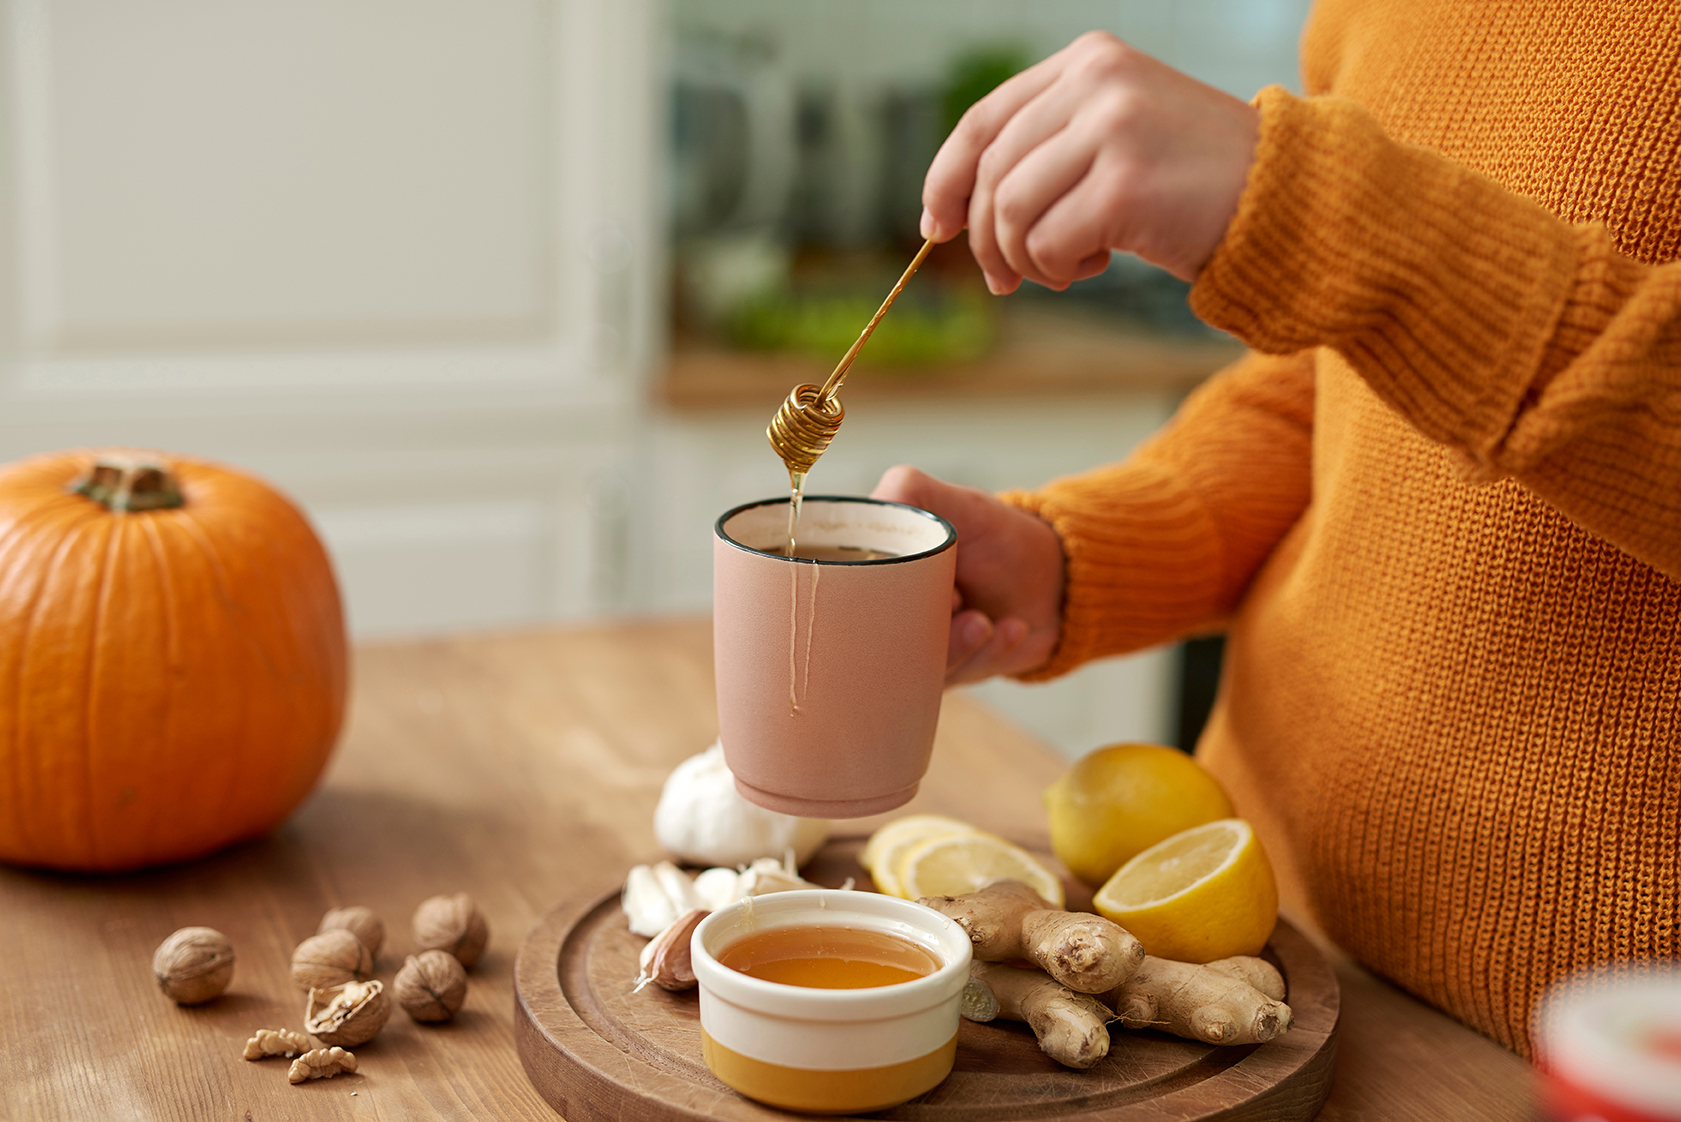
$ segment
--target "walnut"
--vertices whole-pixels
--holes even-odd
[[[339,986],[311,989],[306,1011],[305,1030],[329,1045],[357,1046],[372,1038],[384,1026],[390,1015],[390,1002],[384,991],[383,983],[373,980],[349,982]]]
[[[308,1052],[310,1048],[308,1038],[300,1033],[286,1029],[259,1029],[246,1043],[242,1057],[247,1060],[257,1060],[276,1055],[293,1056]]]
[[[211,1000],[225,991],[231,979],[235,961],[234,951],[228,939],[218,931],[207,927],[185,927],[174,932],[158,947],[153,960],[153,971],[164,994],[181,1005],[195,1005]]]
[[[308,1051],[293,1062],[288,1073],[289,1083],[296,1084],[316,1078],[331,1078],[340,1073],[356,1073],[358,1064],[354,1055],[339,1046]]]
[[[372,955],[357,936],[345,929],[333,929],[308,938],[298,945],[293,954],[291,972],[294,985],[303,990],[332,987],[353,981],[364,981],[373,975]]]
[[[377,957],[385,939],[385,927],[382,920],[369,907],[358,905],[330,909],[323,917],[317,933],[325,933],[331,930],[342,929],[350,931],[366,946],[371,956]]]
[[[393,981],[393,990],[397,1003],[402,1006],[412,1019],[419,1022],[441,1022],[450,1020],[463,1004],[467,987],[466,970],[455,957],[441,950],[427,950],[416,956],[409,956]]]
[[[459,893],[453,896],[435,896],[424,901],[415,912],[412,923],[412,938],[419,948],[443,950],[455,956],[463,967],[470,967],[481,956],[488,939],[488,925],[470,895]]]

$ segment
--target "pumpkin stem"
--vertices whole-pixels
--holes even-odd
[[[97,502],[116,513],[135,512],[178,507],[185,503],[175,479],[163,464],[120,454],[103,453],[87,473],[72,483],[71,490]]]

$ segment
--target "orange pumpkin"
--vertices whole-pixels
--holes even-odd
[[[341,727],[346,692],[347,660],[340,599],[327,555],[300,512],[269,486],[227,467],[178,455],[80,451],[42,455],[0,468],[0,860],[62,869],[112,871],[194,858],[272,829],[308,794],[322,771]]]

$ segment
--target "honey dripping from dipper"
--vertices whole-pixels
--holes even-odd
[[[836,434],[844,418],[844,410],[837,395],[848,370],[882,318],[928,255],[934,243],[930,240],[924,243],[863,330],[822,386],[803,384],[794,389],[774,416],[766,431],[767,438],[789,472],[791,496],[788,534],[784,556],[796,557],[796,540],[805,482],[810,471]]]

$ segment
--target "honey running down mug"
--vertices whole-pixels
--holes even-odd
[[[955,574],[956,530],[937,515],[906,505],[861,498],[807,496],[800,517],[799,550],[825,554],[883,555],[867,560],[821,560],[783,556],[788,526],[788,499],[767,500],[734,508],[716,521],[714,546],[714,640],[720,738],[737,787],[746,798],[769,809],[809,817],[844,818],[874,814],[900,806],[913,796],[928,765],[942,696]]]

